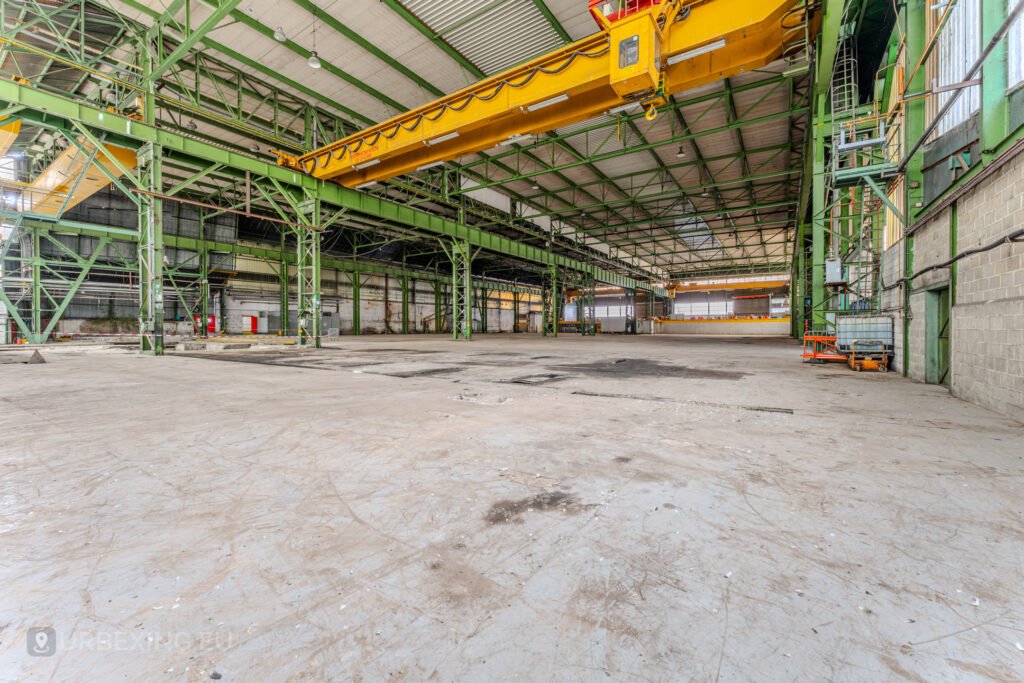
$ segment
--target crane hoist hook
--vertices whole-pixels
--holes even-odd
[[[645,113],[645,117],[647,121],[654,121],[657,116],[657,109],[655,104],[651,103],[647,109]]]

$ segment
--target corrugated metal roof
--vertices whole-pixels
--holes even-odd
[[[563,45],[563,41],[532,0],[417,0],[405,0],[402,4],[419,19],[487,75],[495,74],[534,57],[551,51]]]

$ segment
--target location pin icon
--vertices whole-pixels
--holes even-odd
[[[36,647],[37,651],[44,651],[47,647],[49,637],[47,631],[39,631],[35,633]]]

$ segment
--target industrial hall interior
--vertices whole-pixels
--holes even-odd
[[[0,681],[911,681],[1024,682],[1024,0],[0,0]]]

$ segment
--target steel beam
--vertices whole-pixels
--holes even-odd
[[[171,53],[162,59],[147,75],[147,80],[151,82],[158,78],[189,52],[211,30],[232,12],[241,0],[220,0],[220,3],[205,2],[213,8],[212,12],[196,29],[186,26],[186,34],[184,38]]]

